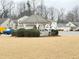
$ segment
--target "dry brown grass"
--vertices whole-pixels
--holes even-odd
[[[79,36],[63,36],[61,37],[48,37],[34,38],[21,38],[7,37],[0,37],[0,59],[79,59]]]

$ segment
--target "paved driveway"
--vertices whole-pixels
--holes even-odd
[[[59,35],[79,35],[79,31],[74,31],[76,32],[59,32]]]

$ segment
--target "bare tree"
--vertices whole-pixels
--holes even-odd
[[[1,17],[6,18],[8,17],[8,13],[11,13],[11,11],[13,7],[12,8],[13,4],[13,1],[9,0],[10,1],[4,0],[0,0],[1,9],[2,13],[1,12]]]
[[[19,3],[20,4],[16,6],[18,6],[19,15],[18,16],[19,18],[25,16],[31,16],[33,13],[31,9],[32,9],[31,6],[30,1],[28,0],[27,2],[23,2]]]
[[[53,7],[52,7],[50,8],[49,9],[49,15],[52,21],[53,20],[54,20],[55,15],[55,11]]]
[[[58,13],[58,22],[59,22],[63,23],[64,21],[64,14],[65,12],[63,8],[59,10]]]
[[[37,6],[36,10],[38,15],[43,16],[44,12],[43,14],[45,8],[44,3],[44,1],[42,0],[41,1],[40,5]]]
[[[78,17],[79,19],[79,7],[77,6],[75,7],[74,7],[72,11],[74,15],[74,21],[79,21]]]
[[[25,15],[25,13],[24,13],[26,10],[26,3],[24,2],[20,2],[17,6],[17,8],[19,12],[19,17],[21,17]]]
[[[74,22],[74,16],[73,12],[69,11],[66,16],[66,20],[69,21]]]
[[[15,7],[15,3],[12,1],[10,1],[9,4],[8,8],[9,6],[8,11],[9,9],[9,16],[11,19],[12,14],[12,10],[13,11]]]
[[[33,14],[35,14],[36,6],[35,4],[36,0],[32,0],[33,6]]]
[[[31,6],[30,1],[29,0],[27,1],[28,11],[28,16],[31,16],[32,15]]]
[[[48,13],[48,8],[45,7],[44,10],[43,14],[44,13],[43,15],[45,19],[48,19],[48,15],[49,11]]]
[[[66,16],[66,20],[70,21],[75,22],[79,21],[79,13],[78,15],[79,11],[79,7],[78,6],[74,7],[71,11],[68,12]]]

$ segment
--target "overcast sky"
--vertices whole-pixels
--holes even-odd
[[[65,10],[70,10],[74,7],[77,6],[79,6],[79,0],[44,0],[44,4],[48,7],[52,7],[52,6],[59,9],[62,8],[67,9]],[[15,2],[26,1],[28,0],[14,0]],[[39,3],[39,0],[38,1]]]

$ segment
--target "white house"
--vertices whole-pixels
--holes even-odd
[[[75,30],[78,26],[77,27],[77,23],[73,22],[69,22],[65,25],[68,27],[70,27],[71,30]]]
[[[65,25],[68,27],[76,27],[76,25],[74,24],[75,23],[69,22]]]
[[[68,31],[73,30],[77,30],[79,27],[79,22],[70,22],[66,23],[59,23],[57,24],[58,28],[58,30]]]
[[[70,27],[66,26],[67,23],[58,23],[57,25],[57,29],[61,31],[70,31]]]
[[[38,15],[33,15],[29,17],[25,16],[19,19],[21,21],[18,21],[18,30],[20,28],[31,29],[35,26],[40,29],[47,28],[47,23],[48,25],[52,24],[52,20],[45,19],[42,17]],[[46,28],[45,26],[46,24]]]

